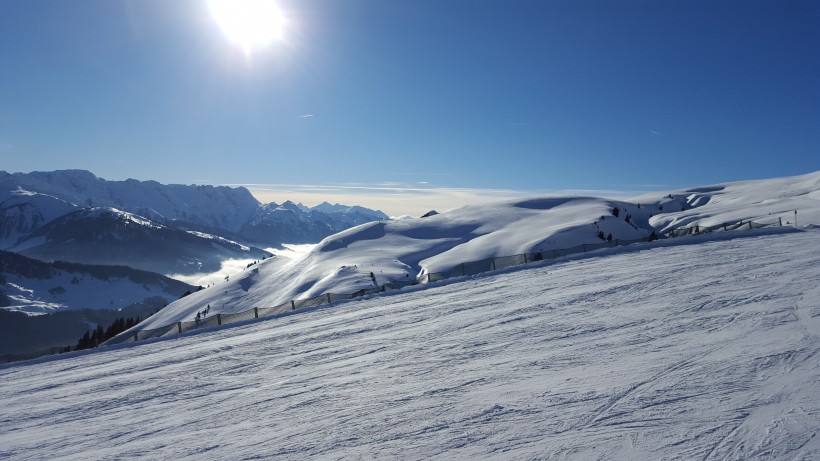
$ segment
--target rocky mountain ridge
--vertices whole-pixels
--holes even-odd
[[[229,259],[261,259],[266,253],[259,248],[288,243],[314,243],[329,235],[366,222],[389,219],[384,213],[357,206],[323,203],[313,208],[291,202],[262,204],[244,187],[162,184],[155,181],[108,181],[84,170],[61,170],[49,172],[15,173],[0,172],[0,250],[8,250],[45,260],[64,260],[81,263],[126,265],[167,274],[202,272],[218,269],[220,262]]]

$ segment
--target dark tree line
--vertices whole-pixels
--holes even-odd
[[[189,290],[187,291],[181,295],[180,295],[179,299],[181,299],[192,294],[193,294],[193,292]],[[200,285],[201,286],[198,286],[196,292],[200,291],[205,289],[206,288]],[[226,275],[226,279],[227,281],[227,277]]]
[[[96,329],[87,331],[78,341],[74,350],[79,350],[92,348],[96,346],[141,322],[141,319],[138,315],[135,319],[131,317],[127,318],[122,317],[115,319],[106,329],[99,323]]]

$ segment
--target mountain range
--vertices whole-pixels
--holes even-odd
[[[234,261],[231,267],[272,257],[264,248],[284,243],[314,243],[331,234],[365,222],[388,219],[383,213],[361,207],[324,203],[312,208],[291,202],[262,204],[243,187],[191,185],[166,185],[153,181],[107,181],[83,170],[64,170],[49,172],[15,173],[0,172],[0,314],[2,318],[0,353],[25,352],[74,342],[87,329],[128,313],[145,318],[196,287],[158,274],[181,276],[219,272],[226,261]]]
[[[226,259],[260,259],[270,254],[260,248],[287,243],[314,243],[329,235],[365,222],[389,219],[384,213],[356,206],[333,205],[324,203],[312,208],[290,202],[262,204],[245,188],[203,185],[166,185],[153,181],[107,181],[83,170],[62,170],[50,172],[15,173],[0,172],[0,248],[48,261],[63,260],[80,263],[126,265],[165,274],[190,274],[216,271]]]
[[[391,282],[426,281],[428,274],[451,271],[464,263],[524,254],[545,252],[587,245],[594,247],[610,238],[625,241],[648,239],[654,232],[659,238],[679,228],[692,231],[717,227],[716,232],[725,230],[719,225],[753,221],[760,225],[794,226],[795,209],[802,227],[820,226],[820,171],[800,176],[727,183],[647,194],[630,200],[615,200],[591,197],[537,197],[466,206],[424,218],[363,224],[325,238],[308,253],[296,259],[270,258],[222,283],[177,301],[134,329],[151,329],[181,321],[191,321],[199,310],[210,304],[216,313],[237,313],[256,307],[278,306],[291,300],[311,298],[328,293],[347,294]]]
[[[63,262],[44,262],[6,251],[0,251],[0,354],[30,351],[60,345],[73,344],[87,330],[98,324],[106,324],[118,316],[146,317],[187,293],[196,291],[197,287],[154,273],[121,266],[88,265]]]
[[[12,252],[47,261],[59,260],[98,265],[126,265],[165,274],[199,273],[217,270],[222,262],[231,259],[249,260],[248,268],[215,285],[173,302],[134,329],[149,329],[192,319],[206,306],[213,306],[213,314],[243,312],[251,308],[276,306],[294,299],[306,299],[329,293],[351,293],[388,283],[430,280],[429,274],[448,272],[465,262],[597,244],[609,238],[625,241],[661,236],[677,229],[696,229],[752,220],[764,224],[793,225],[797,209],[803,227],[820,225],[820,171],[795,177],[728,183],[652,193],[626,201],[592,197],[536,197],[473,205],[417,219],[387,220],[385,214],[364,208],[324,203],[312,208],[292,202],[261,204],[244,188],[164,185],[151,181],[106,181],[84,171],[70,170],[50,173],[12,174],[0,173],[0,242]],[[13,302],[5,308],[31,313],[48,311],[31,299],[52,301],[67,283],[36,283],[20,279],[2,289]],[[277,242],[315,242],[322,239],[311,251],[295,258],[273,257],[260,247]],[[104,308],[97,301],[76,303],[69,299],[64,306]],[[98,289],[87,289],[87,294],[108,300]],[[117,309],[129,304],[119,301],[107,304]],[[27,290],[33,294],[27,298],[19,294]]]
[[[620,247],[579,257],[427,285],[337,304],[170,337],[65,354],[0,367],[0,452],[5,459],[241,460],[282,459],[669,460],[820,460],[820,335],[820,230],[777,232],[763,230],[726,232],[722,238],[690,237]]]

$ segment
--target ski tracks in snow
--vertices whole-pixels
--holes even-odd
[[[806,250],[820,247],[820,233],[808,232],[644,250],[467,279],[459,282],[188,336],[0,369],[0,457],[12,459],[216,459],[391,458],[414,459],[692,459],[706,461],[749,459],[820,459],[820,337],[820,254]]]

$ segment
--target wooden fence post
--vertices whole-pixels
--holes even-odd
[[[254,318],[259,318],[258,311],[258,307],[254,307]]]
[[[182,329],[181,322],[177,322],[178,332],[178,333],[182,333]]]
[[[328,293],[325,295],[327,296],[327,300],[328,304],[331,304],[331,295],[332,294]]]
[[[222,323],[221,314],[218,313],[217,316],[218,325],[220,325],[221,327]]]
[[[294,300],[291,300],[292,311],[293,310],[295,310],[296,309]]]

